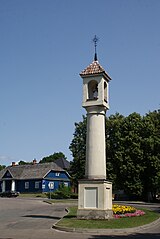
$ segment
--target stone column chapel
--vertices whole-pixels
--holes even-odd
[[[109,91],[109,82],[111,79],[107,73],[102,67],[99,63],[97,59],[97,54],[95,53],[94,61],[85,69],[79,74],[83,80],[83,101],[82,106],[86,109],[87,113],[87,128],[86,151],[86,158],[85,175],[85,179],[80,180],[79,183],[78,206],[77,217],[82,219],[107,219],[112,218],[112,183],[106,180],[106,153],[105,130],[105,116],[106,112],[109,108],[108,89]]]

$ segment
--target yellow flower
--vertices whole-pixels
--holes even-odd
[[[113,205],[112,209],[114,214],[119,214],[132,213],[136,211],[136,209],[134,207],[130,206],[123,205],[113,204]]]

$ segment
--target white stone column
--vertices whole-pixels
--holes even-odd
[[[15,180],[12,180],[11,189],[11,191],[15,191]]]
[[[86,107],[87,113],[87,130],[86,151],[86,157],[85,178],[90,179],[106,179],[106,154],[105,133],[105,107],[97,106],[92,106],[90,107]]]
[[[6,182],[4,180],[2,183],[2,192],[5,192]]]

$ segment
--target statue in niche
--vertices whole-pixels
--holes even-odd
[[[93,80],[89,82],[88,85],[88,96],[89,96],[88,100],[97,100],[98,98],[98,83],[95,81]]]
[[[96,87],[93,91],[93,99],[98,99],[98,87],[96,85]]]

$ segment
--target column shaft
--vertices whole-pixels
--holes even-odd
[[[98,106],[94,106],[92,107],[88,107],[87,110],[87,132],[86,153],[86,169],[85,174],[86,178],[91,179],[106,179],[106,155],[105,134],[105,108],[103,107]]]

